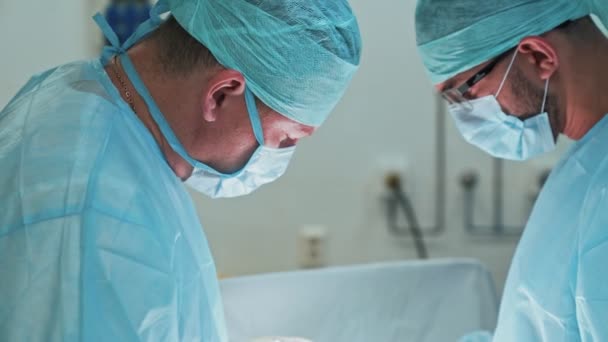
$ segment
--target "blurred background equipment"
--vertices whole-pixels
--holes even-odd
[[[104,14],[109,24],[117,35],[119,39],[120,43],[124,43],[135,31],[140,24],[149,19],[149,13],[151,6],[149,0],[112,0],[108,6]]]

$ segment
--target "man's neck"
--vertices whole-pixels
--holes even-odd
[[[585,136],[608,112],[608,65],[606,62],[608,58],[608,40],[605,39],[586,51],[579,51],[576,55],[576,59],[572,61],[577,67],[574,71],[572,79],[568,81],[566,95],[567,100],[566,113],[567,112],[564,133],[571,139],[578,140]]]
[[[126,74],[120,63],[114,64],[110,63],[106,68],[107,73],[125,101],[128,100],[120,82],[110,68],[114,68],[121,76],[131,94],[135,113],[156,141],[167,162],[178,178],[184,180],[190,177],[193,171],[193,167],[173,150],[165,138],[156,122],[151,115],[147,105],[143,99],[135,89]],[[160,108],[171,108],[170,104],[166,103],[167,98],[171,98],[171,94],[164,93],[161,88],[166,85],[159,78],[158,70],[154,70],[147,61],[150,56],[146,56],[145,45],[135,47],[129,51],[129,56],[140,77],[157,104]],[[159,96],[163,94],[168,96]]]

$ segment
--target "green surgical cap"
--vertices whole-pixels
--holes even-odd
[[[416,30],[418,50],[433,84],[439,84],[459,74],[485,62],[516,46],[526,36],[543,34],[570,20],[575,20],[591,14],[597,15],[605,26],[608,21],[608,0],[428,0],[418,0],[416,11]]]
[[[342,0],[159,0],[166,2],[171,13],[184,29],[209,49],[218,61],[225,67],[239,71],[244,75],[249,89],[263,102],[277,112],[297,122],[314,127],[322,124],[343,95],[360,63],[361,41],[357,21],[347,1]]]

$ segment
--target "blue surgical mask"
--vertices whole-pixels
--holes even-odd
[[[260,119],[253,93],[246,87],[245,92],[246,105],[255,137],[259,145],[250,158],[246,165],[239,171],[229,174],[222,173],[190,156],[182,145],[139,76],[126,51],[130,47],[157,28],[162,22],[158,13],[163,13],[166,9],[161,3],[153,8],[151,19],[141,25],[135,33],[125,43],[121,43],[104,18],[98,14],[94,18],[112,45],[104,49],[102,60],[107,62],[112,54],[118,54],[123,68],[134,87],[146,104],[153,119],[172,149],[194,168],[194,172],[186,182],[188,186],[213,198],[232,197],[247,195],[261,186],[277,179],[285,173],[296,147],[275,149],[264,146],[264,138]]]
[[[555,142],[548,115],[545,109],[548,93],[549,79],[546,83],[544,97],[540,113],[525,120],[504,113],[497,99],[503,87],[517,55],[516,51],[496,95],[491,95],[469,101],[470,109],[457,105],[450,105],[449,110],[465,140],[497,158],[520,161],[527,160],[551,151],[555,148]]]

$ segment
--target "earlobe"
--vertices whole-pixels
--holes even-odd
[[[217,117],[217,107],[218,109],[217,103],[213,95],[214,94],[206,93],[203,99],[202,109],[203,115],[203,119],[208,122],[212,122],[216,121]]]
[[[546,80],[550,78],[554,75],[557,70],[559,66],[559,61],[557,57],[557,55],[555,59],[546,59],[540,62],[540,76],[542,80]]]

